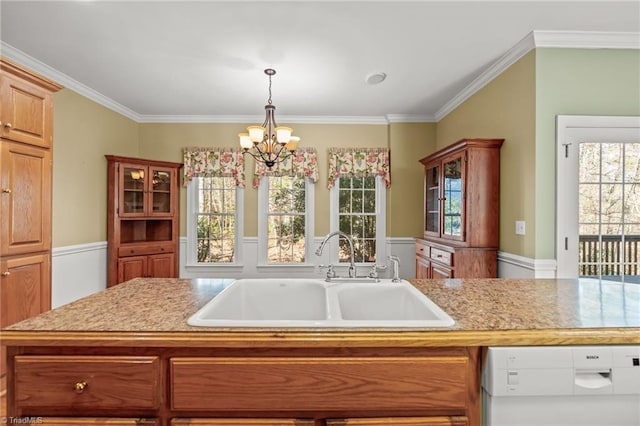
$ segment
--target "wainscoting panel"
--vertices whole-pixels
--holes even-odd
[[[53,248],[52,253],[52,309],[102,290],[106,289],[106,268],[107,242],[100,242]]]

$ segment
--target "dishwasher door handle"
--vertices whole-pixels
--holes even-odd
[[[584,390],[601,390],[612,386],[612,380],[611,369],[606,370],[575,370],[575,378],[574,382],[575,386]]]

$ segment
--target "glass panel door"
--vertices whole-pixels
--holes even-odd
[[[121,179],[123,183],[122,188],[121,199],[122,201],[119,206],[121,215],[140,215],[144,214],[144,203],[146,171],[145,168],[143,168],[132,166],[123,166],[121,169]]]
[[[455,239],[462,239],[462,225],[463,203],[462,190],[463,192],[463,178],[462,157],[459,156],[443,163],[443,220],[442,235],[446,237],[452,237]]]
[[[439,163],[426,169],[425,184],[425,233],[432,234],[439,237],[440,215],[440,170]]]
[[[616,143],[584,142],[579,145],[579,254],[578,264],[580,277],[586,277],[625,282],[640,283],[640,143]]]
[[[151,207],[152,209],[151,214],[166,214],[171,213],[172,209],[171,202],[171,191],[172,171],[170,170],[158,168],[150,168],[150,172],[152,176],[151,185]]]

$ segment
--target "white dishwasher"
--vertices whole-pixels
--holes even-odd
[[[640,426],[640,346],[589,346],[541,347],[489,347],[482,375],[483,403],[483,421],[485,426]]]

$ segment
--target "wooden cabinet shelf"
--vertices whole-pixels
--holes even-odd
[[[420,160],[425,169],[424,182],[424,236],[416,241],[416,278],[480,278],[495,277],[497,273],[497,252],[499,241],[499,184],[500,148],[504,139],[463,139]],[[429,254],[425,255],[424,247],[430,247]]]
[[[178,270],[179,208],[179,197],[178,174],[183,164],[108,155],[108,253],[108,261],[107,282],[109,286],[138,277],[177,277]]]

